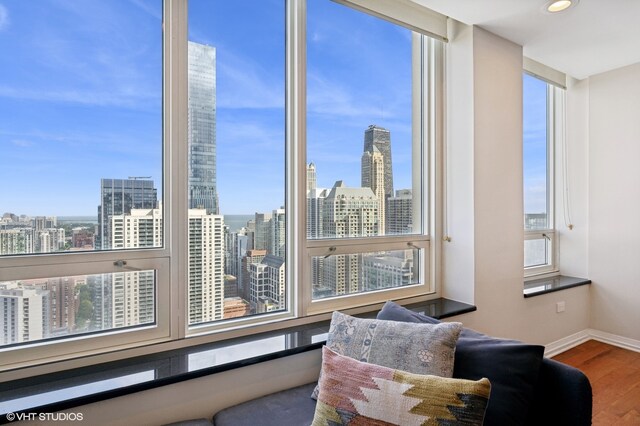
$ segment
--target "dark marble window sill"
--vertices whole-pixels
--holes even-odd
[[[212,343],[130,358],[122,360],[7,382],[0,383],[0,423],[7,423],[6,413],[50,413],[187,380],[317,349],[325,343],[330,321],[316,323]],[[475,306],[447,299],[442,298],[405,306],[420,313],[440,319],[475,311]],[[377,310],[357,316],[365,317],[375,317]]]
[[[563,290],[579,286],[591,284],[591,280],[583,278],[572,277],[568,276],[559,275],[553,277],[528,281],[524,283],[524,297],[527,298],[534,297],[540,295]]]

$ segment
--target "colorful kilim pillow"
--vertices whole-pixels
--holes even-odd
[[[453,372],[455,347],[463,325],[458,322],[435,324],[416,324],[382,320],[357,318],[335,311],[332,316],[326,345],[332,350],[340,354],[361,361],[418,374],[430,374],[445,377],[452,377]],[[317,389],[312,393],[312,399],[317,397]]]
[[[410,426],[417,425],[482,425],[483,420],[490,393],[490,381],[485,378],[475,381],[414,374],[377,365],[365,363],[337,354],[325,346],[323,350],[322,372],[319,384],[319,393],[312,426],[363,425],[381,426],[386,425]]]

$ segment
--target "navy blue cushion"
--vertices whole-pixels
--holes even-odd
[[[532,402],[544,352],[544,346],[526,344],[514,340],[498,339],[464,328],[461,334],[456,347],[453,377],[475,380],[485,377],[491,381],[491,394],[485,417],[484,425],[524,425]],[[408,322],[439,323],[439,320],[409,310],[393,302],[387,302],[377,316],[378,319]]]

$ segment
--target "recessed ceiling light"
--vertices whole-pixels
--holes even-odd
[[[551,13],[555,13],[562,12],[566,10],[571,7],[575,6],[579,0],[554,0],[548,1],[545,5],[545,11]]]

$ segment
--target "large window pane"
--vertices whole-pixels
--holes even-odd
[[[406,286],[419,283],[420,271],[419,258],[419,250],[412,249],[381,252],[325,256],[316,256],[312,257],[315,281],[313,287],[313,299],[318,299]]]
[[[548,229],[552,226],[549,214],[550,205],[549,194],[549,165],[548,138],[549,134],[548,123],[548,83],[524,73],[523,78],[523,143],[524,193],[524,225],[526,230],[535,230]]]
[[[189,242],[189,271],[188,296],[190,325],[286,309],[285,272],[285,138],[285,22],[284,1],[263,1],[253,0],[231,1],[191,0],[189,4],[188,82]]]
[[[142,270],[101,274],[9,281],[0,282],[0,346],[30,342],[128,327],[155,324],[156,270]]]
[[[44,253],[154,247],[163,246],[161,229],[162,169],[162,0],[150,0],[145,2],[87,0],[79,2],[3,2],[3,9],[6,13],[0,34],[0,150],[0,255],[18,255]]]
[[[308,2],[307,67],[308,96],[307,103],[307,239],[322,240],[371,237],[377,238],[423,233],[422,205],[423,195],[421,162],[415,160],[422,158],[422,112],[421,108],[422,90],[422,57],[429,40],[405,28],[330,1],[312,0]],[[313,299],[357,293],[421,282],[413,249],[368,255],[346,254],[311,258]],[[383,260],[375,264],[386,271],[384,279],[375,281],[367,271],[379,271],[367,262],[378,257]]]
[[[412,53],[412,44],[421,41],[409,30],[329,1],[311,0],[308,4],[308,53],[307,178],[309,213],[307,232],[309,238],[336,238],[421,233],[420,211],[421,189],[413,186],[415,170],[412,164],[412,156],[420,156],[419,142],[412,133],[413,109],[413,74],[420,71]],[[347,222],[340,223],[326,215],[331,210],[320,207],[326,200],[340,197],[339,193],[369,201],[349,208]],[[356,216],[361,216],[357,223],[353,223]]]

